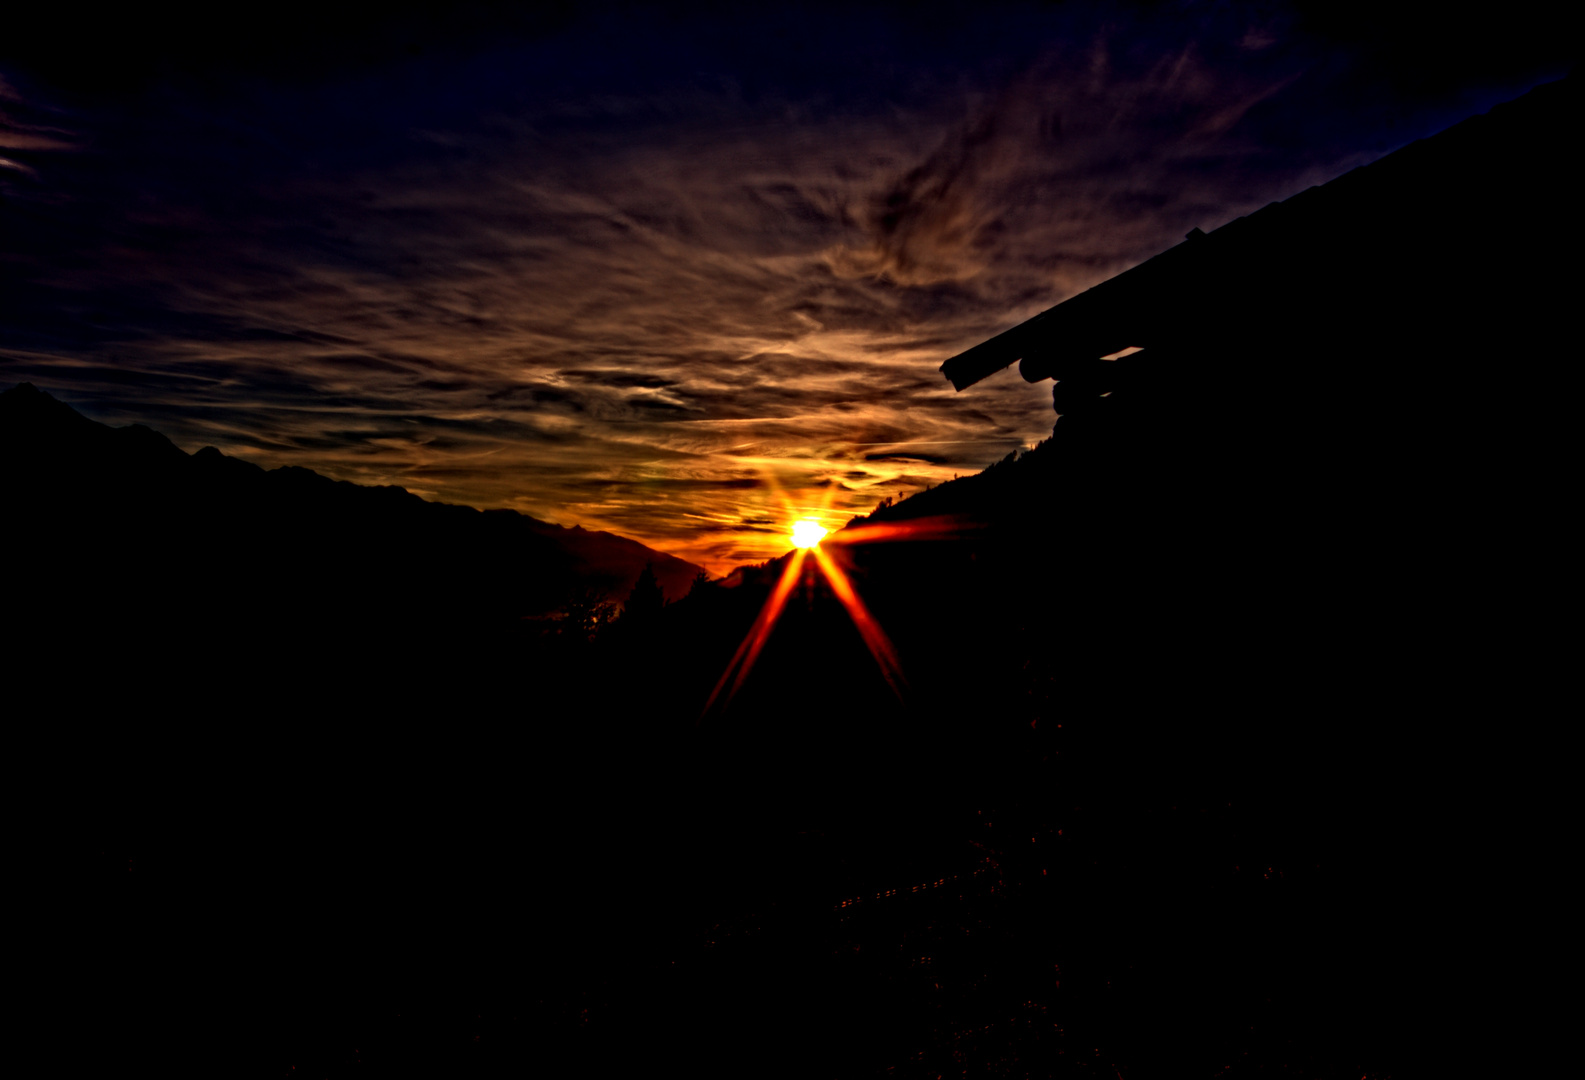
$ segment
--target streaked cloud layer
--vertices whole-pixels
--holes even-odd
[[[719,570],[786,550],[786,504],[838,523],[888,497],[982,466],[1050,432],[1049,392],[1007,376],[956,395],[935,370],[945,357],[1176,242],[1360,163],[1471,110],[1466,93],[1332,126],[1320,101],[1329,54],[1276,19],[1225,6],[1208,15],[1122,19],[1089,9],[993,12],[961,43],[949,34],[913,39],[879,15],[842,32],[795,27],[775,64],[749,64],[730,43],[789,27],[767,18],[712,35],[692,21],[591,16],[541,38],[493,42],[296,81],[262,75],[152,84],[123,99],[68,106],[45,85],[5,82],[0,147],[9,257],[0,382],[31,380],[102,419],[156,425],[192,450],[207,443],[267,465],[299,464],[361,483],[396,483],[424,495],[617,531]]]

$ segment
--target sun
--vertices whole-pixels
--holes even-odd
[[[815,522],[807,519],[797,521],[793,526],[791,537],[793,543],[797,548],[808,549],[815,547],[829,531]]]
[[[797,550],[786,556],[779,579],[766,598],[761,610],[709,696],[701,716],[708,714],[718,701],[729,702],[744,683],[811,559],[847,612],[894,693],[902,700],[907,684],[894,646],[860,597],[844,566],[843,549],[852,541],[904,539],[917,530],[923,539],[941,530],[909,523],[843,529],[833,540],[830,548],[820,546],[829,531],[807,517],[793,523],[791,538]]]

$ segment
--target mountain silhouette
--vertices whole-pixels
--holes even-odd
[[[483,511],[424,500],[397,487],[368,487],[332,480],[299,466],[266,470],[207,447],[189,455],[143,424],[115,429],[91,420],[26,382],[0,394],[0,479],[10,511],[6,541],[13,613],[35,648],[51,641],[61,664],[112,654],[137,667],[153,644],[240,657],[252,649],[309,654],[351,669],[396,649],[458,650],[482,636],[520,633],[524,617],[548,617],[578,591],[621,600],[648,566],[670,596],[684,593],[700,568],[621,536],[546,523],[510,510]]]

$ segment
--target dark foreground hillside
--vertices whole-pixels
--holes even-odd
[[[155,671],[158,685],[145,687],[170,711],[246,706],[304,680],[303,691],[327,669],[385,680],[422,681],[430,658],[470,651],[529,631],[577,595],[624,597],[647,565],[674,596],[685,591],[700,568],[621,537],[552,525],[520,514],[427,502],[397,487],[367,488],[292,467],[269,471],[206,447],[191,455],[142,425],[115,429],[93,422],[44,392],[25,383],[0,394],[0,479],[9,518],[5,536],[13,633],[37,663],[89,693],[106,664],[136,684]]]
[[[422,620],[319,622],[284,640],[263,639],[224,611],[188,630],[188,608],[138,620],[126,595],[96,598],[66,584],[70,618],[45,618],[60,654],[12,677],[23,759],[38,764],[26,831],[41,870],[29,889],[36,924],[50,928],[39,1029],[86,1061],[239,1076],[627,1076],[675,1063],[694,1076],[1407,1076],[1444,1031],[1407,1001],[1437,994],[1448,824],[1432,731],[1349,650],[1374,632],[1325,613],[1325,582],[1270,595],[1207,557],[1213,534],[1154,564],[1111,525],[1069,529],[1053,558],[1055,529],[1116,504],[1111,485],[1084,487],[1072,462],[1111,459],[1125,416],[1067,421],[1041,449],[852,526],[920,526],[920,538],[828,546],[897,648],[905,680],[894,694],[812,562],[740,692],[706,711],[705,702],[782,569],[780,561],[594,630],[567,620],[534,630],[454,611],[445,631]],[[228,596],[256,586],[215,540],[193,547]]]

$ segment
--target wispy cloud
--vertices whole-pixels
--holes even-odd
[[[1238,21],[1162,36],[1156,29],[1095,27],[1030,52],[1011,74],[921,69],[903,91],[875,81],[837,102],[808,87],[747,92],[727,78],[603,93],[516,92],[518,77],[553,49],[594,51],[592,40],[557,40],[305,86],[239,85],[224,102],[182,96],[154,118],[110,109],[71,132],[17,119],[0,140],[19,166],[9,197],[31,216],[9,273],[12,296],[0,378],[36,380],[108,419],[153,422],[193,449],[207,442],[266,464],[300,464],[358,482],[399,484],[425,495],[618,531],[721,570],[784,551],[785,501],[835,523],[892,495],[982,467],[1051,430],[1047,389],[1001,378],[957,396],[935,370],[945,357],[1162,249],[1195,225],[1208,228],[1356,163],[1370,148],[1276,153],[1252,136],[1244,118],[1300,75],[1308,58]]]

